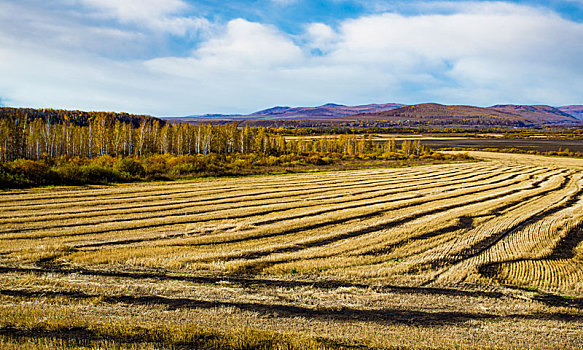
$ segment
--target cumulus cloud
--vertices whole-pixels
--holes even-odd
[[[195,51],[194,55],[201,60],[215,62],[222,65],[243,65],[249,67],[260,67],[289,64],[296,64],[301,62],[301,50],[288,38],[283,34],[274,28],[257,23],[253,23],[242,19],[239,19],[228,22],[225,33],[217,37],[213,38],[202,44],[200,48]]]
[[[242,19],[229,21],[223,33],[205,42],[197,49],[193,53],[192,57],[182,58],[170,57],[153,59],[145,62],[146,66],[157,71],[180,76],[188,76],[195,78],[204,72],[207,74],[211,72],[221,76],[223,72],[253,73],[270,71],[277,67],[286,67],[303,64],[302,50],[287,37],[275,28],[256,23],[249,22]]]
[[[159,18],[168,16],[185,9],[188,5],[180,0],[126,0],[122,1],[116,0],[79,0],[84,4],[98,8],[110,13],[122,20],[134,21],[137,20],[146,20],[154,18]]]
[[[386,62],[393,62],[401,68],[401,72],[429,72],[438,79],[438,84],[431,86],[432,94],[441,100],[464,101],[487,104],[506,101],[557,103],[578,98],[574,91],[580,91],[583,87],[579,82],[583,74],[583,68],[575,62],[583,53],[581,43],[583,39],[583,26],[543,12],[533,14],[531,9],[526,9],[516,6],[516,11],[510,11],[508,4],[501,4],[499,13],[491,3],[470,12],[445,16],[419,16],[411,18],[388,16],[369,18],[347,24],[344,30],[348,39],[346,47],[350,50],[346,55],[362,48],[363,36],[375,31],[389,34],[384,38]],[[575,89],[565,89],[565,83],[571,84]],[[546,97],[539,92],[547,90]],[[379,54],[376,48],[371,55]]]
[[[206,29],[209,25],[209,21],[203,18],[184,16],[180,14],[188,9],[189,5],[181,0],[125,0],[121,1],[117,0],[78,0],[83,4],[90,8],[97,10],[99,15],[114,18],[123,23],[128,23],[147,27],[154,30],[166,32],[177,35],[184,35],[188,33]]]
[[[73,53],[64,49],[48,49],[39,43],[26,49],[0,23],[0,75],[0,95],[17,105],[110,109],[162,115],[183,115],[201,113],[243,113],[274,105],[313,105],[333,101],[349,104],[380,102],[414,103],[427,101],[489,105],[497,103],[544,103],[555,105],[579,103],[583,92],[583,66],[579,63],[583,53],[583,24],[567,20],[547,10],[498,2],[490,3],[479,2],[460,3],[454,8],[451,2],[440,5],[451,9],[404,15],[396,12],[381,13],[343,21],[332,26],[322,23],[307,24],[299,35],[290,35],[273,26],[241,19],[215,24],[216,28],[187,54],[120,61],[86,53]],[[152,7],[141,14],[129,15],[125,6],[116,18],[120,21],[136,21],[138,17],[170,18],[184,9],[181,1],[172,0],[167,8]],[[114,43],[125,40],[112,38]]]
[[[346,65],[368,67],[369,75],[380,75],[389,76],[401,86],[397,89],[405,100],[411,101],[411,96],[421,100],[491,104],[503,101],[517,101],[525,103],[561,103],[575,100],[583,87],[579,80],[583,75],[583,67],[576,62],[583,53],[583,25],[563,19],[559,16],[548,11],[503,3],[466,3],[460,5],[457,13],[406,16],[394,13],[389,13],[364,17],[344,22],[339,29],[338,35],[341,39],[336,45],[337,49],[326,57],[331,62]],[[573,89],[566,89],[564,84],[568,82]]]
[[[62,8],[47,8],[33,1],[32,5],[25,2],[0,2],[0,40],[4,41],[6,46],[36,47],[40,50],[52,50],[59,49],[71,51],[78,50],[96,52],[102,54],[123,54],[131,52],[138,53],[142,51],[141,45],[145,42],[145,36],[139,32],[124,30],[114,27],[100,25],[75,12]]]
[[[345,21],[335,30],[326,24],[316,23],[307,26],[304,36],[307,50],[292,42],[289,37],[260,24],[238,20],[229,23],[226,33],[205,43],[189,58],[163,58],[148,62],[147,66],[159,72],[170,72],[175,75],[187,73],[192,77],[200,76],[204,66],[204,76],[214,74],[208,71],[214,69],[217,76],[222,76],[226,69],[231,70],[231,86],[242,89],[249,84],[266,96],[288,96],[288,101],[324,102],[328,99],[350,103],[363,103],[373,101],[396,101],[409,103],[419,101],[438,101],[448,103],[472,103],[485,105],[503,102],[561,104],[576,100],[583,90],[583,69],[578,61],[583,53],[583,25],[566,20],[545,10],[502,3],[463,3],[457,13],[407,16],[394,13],[373,15]],[[314,55],[313,48],[321,49]],[[265,97],[265,106],[271,102]],[[567,81],[571,88],[564,88]]]
[[[329,26],[325,24],[321,23],[313,23],[307,26],[305,35],[307,42],[308,47],[312,49],[319,50],[318,53],[323,53],[332,49],[338,38],[337,33]]]

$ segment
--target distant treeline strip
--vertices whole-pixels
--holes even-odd
[[[29,159],[36,160],[44,158],[71,157],[92,158],[106,155],[117,156],[142,156],[154,154],[173,154],[177,155],[251,153],[270,155],[293,154],[312,152],[332,152],[349,155],[367,153],[397,152],[395,142],[391,141],[381,144],[374,143],[367,135],[363,136],[344,135],[316,140],[287,140],[281,135],[274,134],[264,127],[240,127],[235,123],[223,125],[179,123],[175,124],[167,123],[152,117],[96,112],[71,112],[48,110],[9,109],[3,108],[0,120],[0,161],[12,161],[18,159]],[[417,155],[429,152],[419,141],[411,141],[403,144],[400,150],[407,155]]]
[[[445,147],[438,149],[441,151],[461,151],[465,152],[470,151],[481,151],[503,153],[528,154],[532,155],[553,156],[563,157],[578,158],[583,158],[583,152],[576,152],[570,151],[568,147],[564,149],[559,146],[558,150],[554,151],[549,151],[527,150],[515,148],[497,148],[489,147],[485,148],[469,147]]]
[[[138,115],[121,112],[92,112],[76,110],[50,109],[17,108],[5,107],[0,107],[0,119],[9,118],[22,118],[22,116],[26,116],[28,120],[41,119],[49,122],[53,124],[69,123],[78,126],[88,126],[91,120],[99,117],[103,117],[122,122],[131,124],[135,127],[138,127],[142,121],[146,120],[151,121],[157,120],[164,123],[163,120],[147,115]]]
[[[210,124],[166,123],[156,118],[113,113],[16,109],[1,109],[0,128],[0,188],[16,188],[51,185],[77,185],[110,183],[132,181],[188,178],[206,176],[233,176],[272,173],[295,172],[297,167],[314,170],[370,167],[370,160],[391,167],[445,161],[466,160],[468,155],[446,155],[433,152],[418,140],[405,140],[398,147],[394,139],[376,143],[369,135],[337,135],[315,139],[287,139],[275,130],[263,127],[240,126],[236,123],[217,125]]]

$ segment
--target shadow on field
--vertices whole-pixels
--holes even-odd
[[[58,339],[71,342],[76,346],[83,347],[90,347],[92,342],[104,341],[104,338],[97,333],[82,327],[78,327],[53,330],[41,328],[24,329],[8,326],[0,328],[0,335],[19,340],[24,343],[26,343],[28,339],[34,338],[35,339],[45,339],[49,342]]]
[[[555,259],[571,259],[576,256],[575,249],[583,240],[583,225],[579,225],[571,229],[559,242],[553,250],[552,254],[546,259],[550,260]]]
[[[468,291],[445,288],[419,287],[410,287],[387,285],[372,285],[346,282],[329,280],[322,281],[290,280],[284,280],[257,278],[251,277],[226,275],[218,276],[189,276],[150,272],[132,272],[97,270],[92,270],[76,268],[72,269],[59,267],[55,265],[45,267],[37,268],[13,267],[0,266],[0,274],[9,272],[41,274],[45,273],[72,274],[107,277],[135,279],[152,279],[166,281],[180,281],[201,284],[213,284],[226,282],[238,285],[245,288],[274,287],[289,288],[310,287],[320,289],[355,288],[364,289],[369,289],[380,292],[411,294],[436,295],[444,295],[468,297],[476,297],[499,298],[505,295],[499,292],[477,291]]]
[[[580,225],[570,229],[554,248],[552,254],[543,259],[534,259],[534,261],[547,261],[571,259],[575,258],[575,249],[583,240],[583,227]],[[543,292],[537,290],[532,299],[543,303],[549,306],[576,308],[583,310],[583,298],[574,298],[551,294]],[[479,273],[483,276],[491,279],[503,284],[507,282],[500,275],[500,269],[503,264],[515,263],[528,260],[526,259],[519,259],[515,260],[510,260],[496,263],[484,264],[478,268]],[[532,292],[532,290],[525,289],[518,287],[513,288],[521,289]],[[579,190],[577,200],[583,190]],[[572,203],[573,197],[566,203]]]
[[[296,288],[307,287],[329,290],[340,288],[349,288],[368,289],[379,292],[424,295],[442,295],[466,297],[502,298],[506,294],[499,292],[477,291],[469,291],[456,289],[427,287],[410,287],[387,285],[371,285],[338,281],[279,280],[238,276],[190,276],[151,272],[135,272],[76,269],[64,268],[54,265],[37,268],[15,267],[0,266],[0,274],[9,272],[41,274],[48,273],[69,274],[134,279],[151,279],[165,281],[179,281],[203,284],[231,283],[244,288]],[[226,303],[188,299],[177,299],[154,296],[115,296],[104,300],[111,303],[118,302],[133,304],[162,304],[174,309],[181,308],[191,308],[234,307],[244,310],[260,312],[268,314],[283,314],[295,316],[372,320],[401,321],[427,324],[461,322],[472,319],[498,318],[496,315],[452,312],[433,313],[397,310],[360,310],[356,309],[320,310],[284,305],[267,305],[251,303]],[[583,309],[583,298],[577,299],[568,299],[550,294],[542,294],[532,298],[549,306],[558,306]],[[572,319],[570,314],[535,314],[533,315],[517,315],[516,317],[542,319]],[[99,297],[98,295],[90,295],[80,292],[69,292],[63,291],[56,294],[63,296],[81,299]],[[0,290],[0,294],[19,293],[37,293],[37,292],[4,291]],[[38,292],[37,296],[51,296],[46,292]]]
[[[583,298],[571,298],[560,296],[549,294],[536,295],[533,299],[544,303],[550,306],[569,307],[574,308],[583,309]]]
[[[432,312],[392,308],[378,309],[358,309],[346,307],[334,308],[311,308],[299,306],[279,304],[269,304],[250,302],[222,301],[211,301],[188,298],[170,298],[152,295],[142,296],[131,296],[127,295],[105,296],[87,294],[82,292],[60,291],[33,291],[0,289],[0,295],[27,298],[52,297],[68,297],[74,299],[82,299],[99,298],[100,302],[115,304],[165,306],[168,310],[189,309],[233,308],[272,317],[301,317],[325,320],[346,321],[384,322],[394,324],[405,324],[421,326],[437,326],[462,323],[472,320],[520,319],[525,320],[554,320],[571,321],[578,320],[577,316],[564,313],[552,313],[514,314],[505,316],[476,312],[452,312],[446,311]]]

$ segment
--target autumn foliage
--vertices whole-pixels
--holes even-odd
[[[350,135],[328,136],[317,139],[286,138],[272,129],[264,127],[241,126],[236,123],[223,125],[182,123],[172,124],[150,117],[121,115],[106,113],[59,115],[32,113],[28,110],[14,109],[3,109],[0,121],[0,187],[22,187],[44,185],[86,184],[131,181],[146,179],[165,179],[198,176],[217,176],[264,173],[273,167],[290,168],[307,165],[322,166],[349,160],[361,159],[404,160],[443,159],[443,155],[433,153],[418,140],[404,140],[398,148],[395,140],[376,142],[368,135]]]

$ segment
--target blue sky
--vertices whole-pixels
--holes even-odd
[[[445,1],[335,0],[323,1],[289,0],[222,1],[166,0],[0,0],[0,104],[11,106],[123,111],[161,116],[176,116],[210,113],[249,113],[276,105],[313,106],[327,103],[354,104],[398,102],[407,104],[429,102],[486,106],[501,103],[562,105],[583,103],[583,0],[519,1]]]

